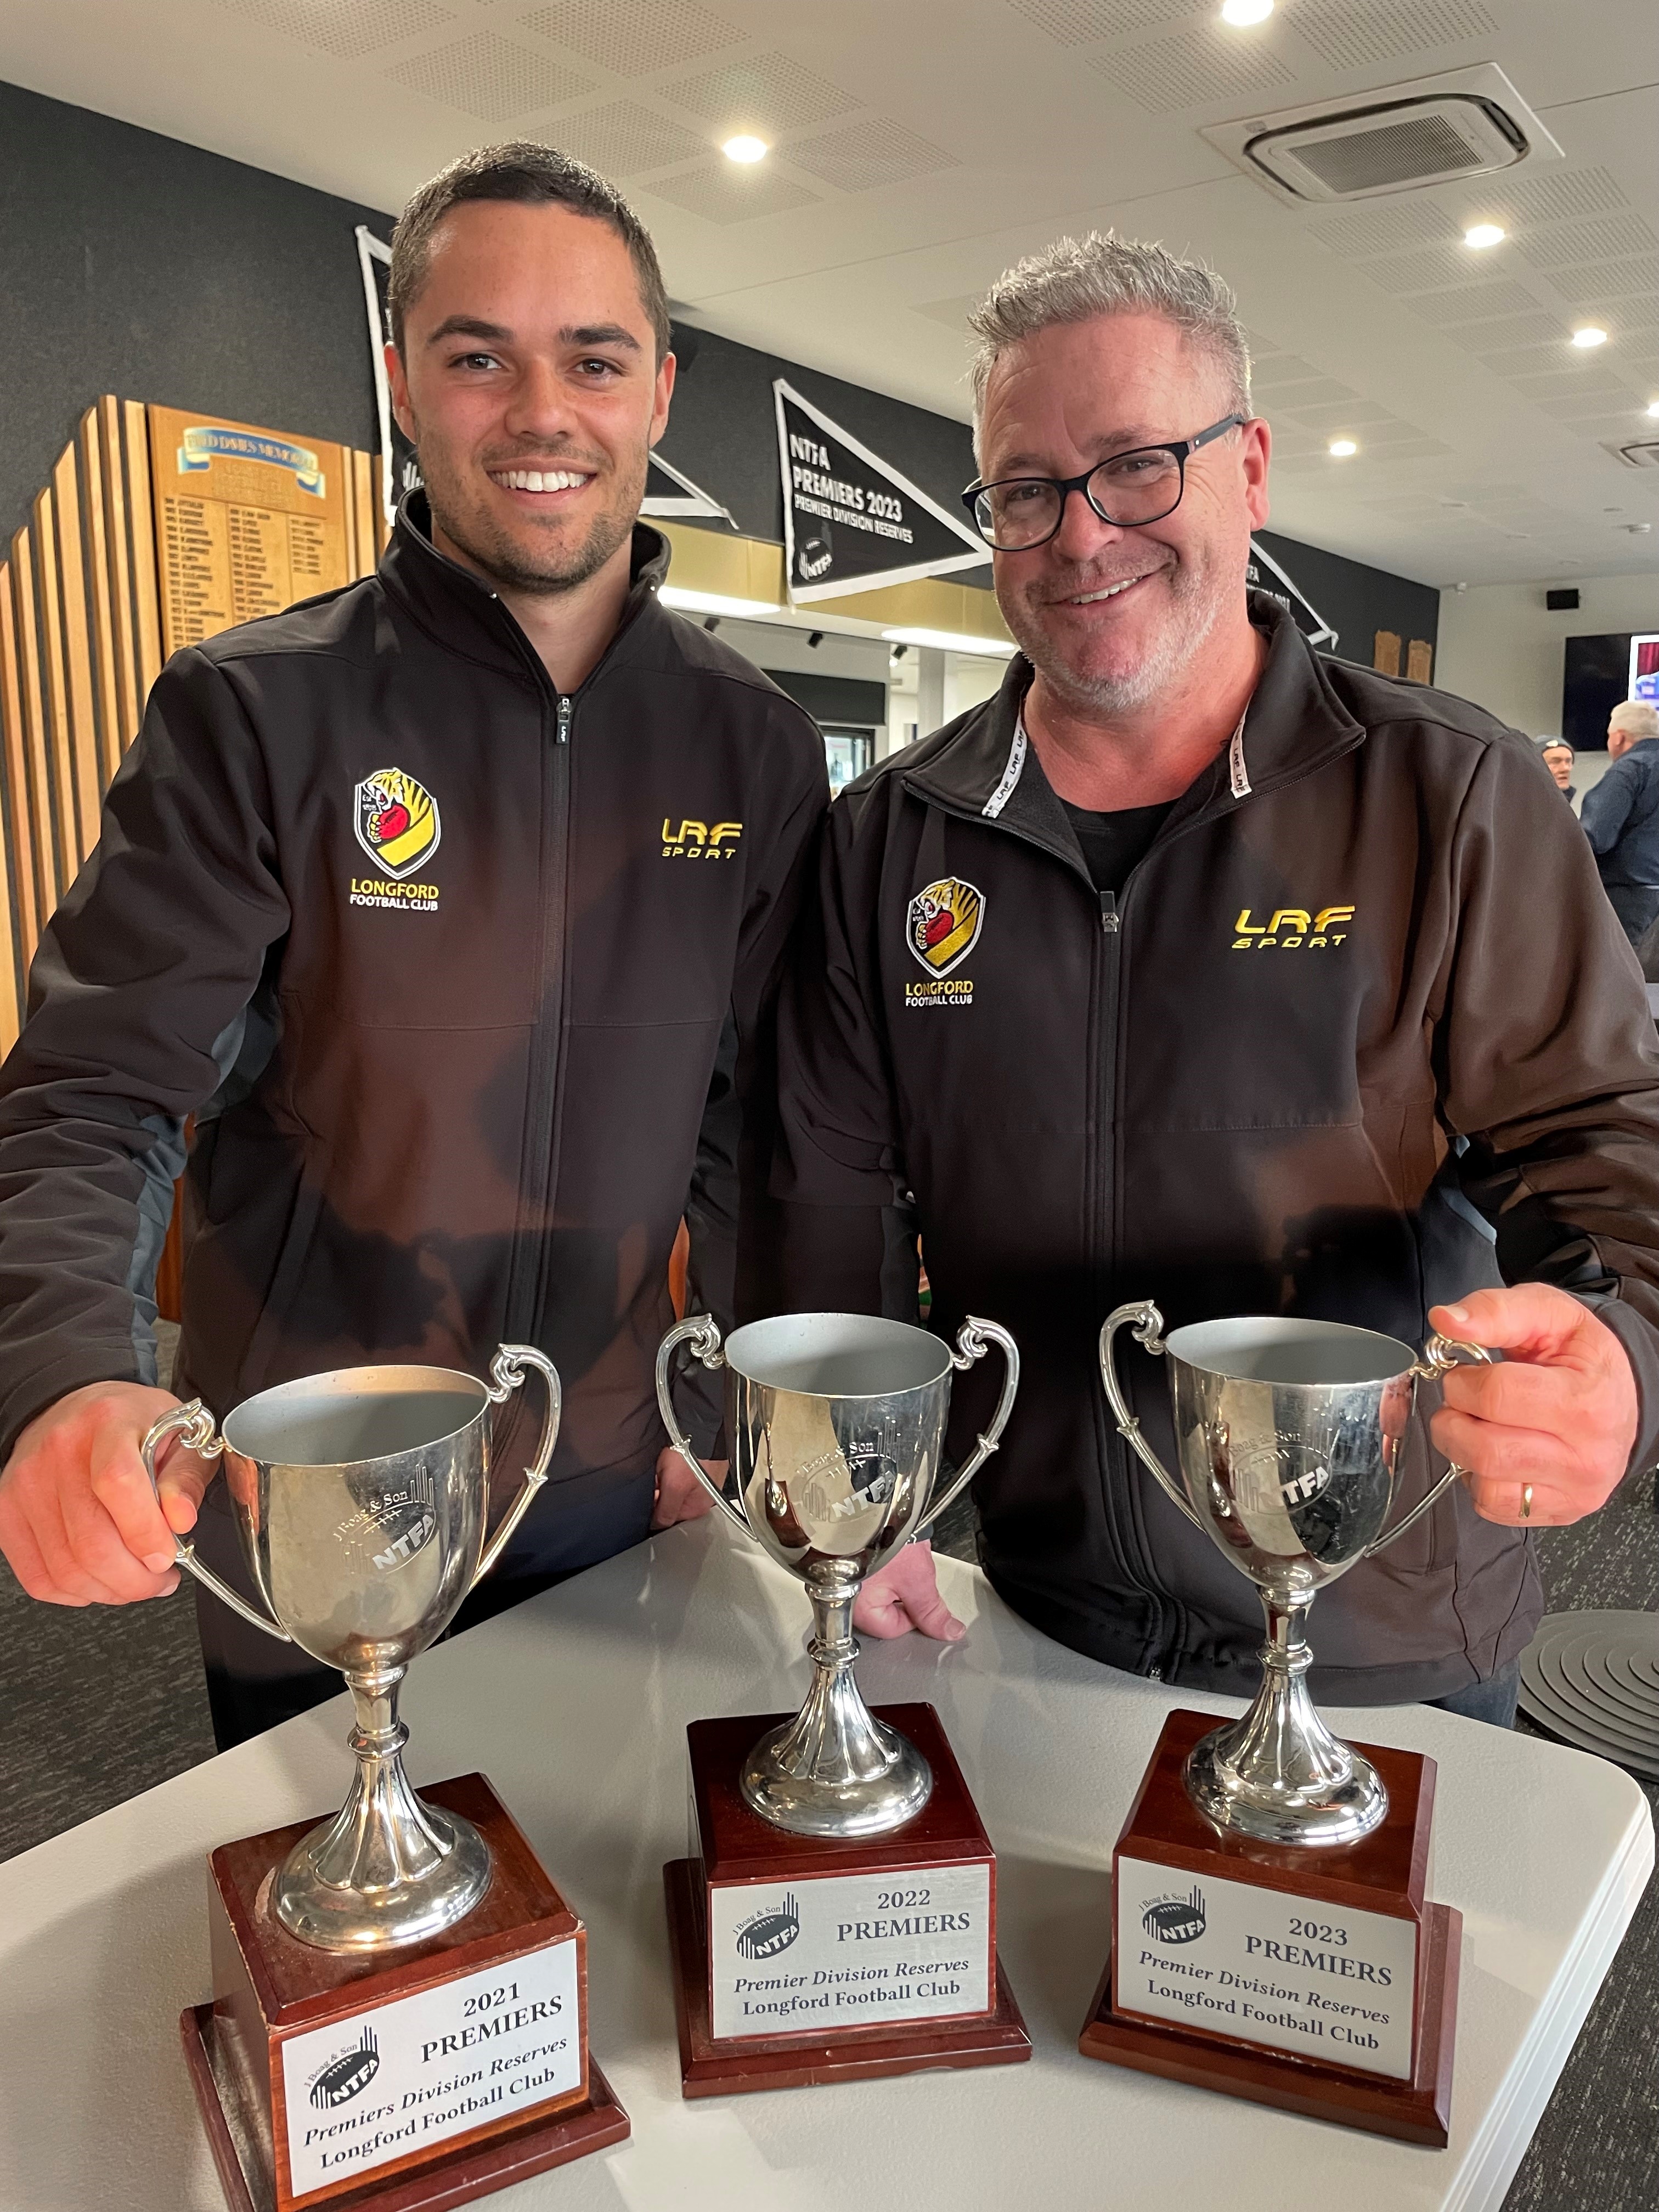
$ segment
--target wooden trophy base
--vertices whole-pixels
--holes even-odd
[[[210,1858],[210,1915],[215,1990],[213,2004],[186,2008],[179,2021],[185,2059],[228,2207],[244,2212],[439,2212],[627,2137],[630,2123],[586,2051],[586,1933],[485,1778],[475,1773],[424,1789],[422,1797],[471,1821],[491,1851],[491,1885],[472,1912],[442,1936],[370,1956],[323,1952],[291,1938],[267,1909],[273,1871],[293,1845],[317,1825],[311,1820],[220,1847]]]
[[[1217,1832],[1194,1808],[1180,1778],[1188,1750],[1218,1723],[1215,1716],[1172,1711],[1114,1854],[1114,1933],[1108,1961],[1078,2045],[1085,2056],[1365,2131],[1437,2148],[1448,2142],[1461,1943],[1462,1915],[1425,1897],[1435,1776],[1433,1761],[1382,1747],[1358,1746],[1384,1780],[1390,1808],[1382,1826],[1356,1845],[1291,1850]],[[1392,2031],[1409,2074],[1379,2072],[1334,2057],[1331,2038],[1382,2042]],[[1244,2018],[1253,2006],[1255,2018],[1323,2045],[1316,2054],[1197,2025],[1203,2017]],[[1180,2020],[1154,2018],[1123,2002],[1132,1990],[1194,2008]],[[1167,1889],[1185,1893],[1152,1904],[1137,1921],[1132,1907],[1150,1872],[1168,1875]],[[1403,1944],[1415,1965],[1389,1981],[1365,1954]],[[1231,1942],[1231,1930],[1249,1925],[1225,1900],[1255,1892],[1261,1933]],[[1405,1991],[1412,2002],[1408,2021],[1398,2011]],[[1393,2017],[1395,2028],[1364,2024]]]
[[[908,1736],[932,1765],[935,1783],[928,1805],[901,1830],[849,1843],[788,1835],[751,1813],[738,1790],[740,1764],[762,1734],[789,1716],[756,1716],[696,1723],[690,1728],[695,1854],[664,1868],[684,2094],[687,2099],[886,2076],[932,2069],[1016,2063],[1030,2057],[1031,2042],[995,1950],[995,1856],[933,1708],[918,1704],[877,1708],[878,1717]],[[715,2033],[716,2026],[753,2017],[754,2029]],[[799,2030],[763,2025],[770,2017],[803,2019]]]

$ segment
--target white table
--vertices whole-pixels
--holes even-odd
[[[971,1629],[962,1645],[866,1642],[860,1677],[871,1701],[928,1698],[938,1705],[999,1852],[1002,1953],[1036,2047],[1029,2064],[687,2104],[681,2100],[659,1868],[686,1848],[684,1723],[702,1715],[782,1709],[805,1690],[806,1603],[798,1584],[708,1520],[619,1558],[416,1662],[406,1704],[416,1780],[483,1768],[590,1927],[592,2048],[633,2118],[632,2140],[492,2199],[525,2212],[845,2212],[849,2204],[1134,2212],[1224,2202],[1231,2212],[1498,2207],[1653,1866],[1652,1822],[1632,1781],[1603,1761],[1423,1708],[1339,1715],[1347,1732],[1430,1753],[1440,1761],[1433,1893],[1465,1913],[1452,2142],[1442,2154],[1406,2147],[1084,2060],[1074,2045],[1108,1942],[1109,1851],[1167,1708],[1235,1706],[1104,1671],[1030,1631],[966,1566],[940,1562],[945,1593]],[[0,1866],[0,2206],[9,2212],[221,2212],[222,2203],[178,2047],[178,2012],[210,1996],[204,1856],[210,1847],[337,1804],[349,1773],[344,1698]],[[121,1727],[120,1683],[110,1683],[110,1729]]]

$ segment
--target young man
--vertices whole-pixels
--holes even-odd
[[[1562,738],[1548,738],[1539,740],[1538,750],[1557,785],[1570,803],[1577,795],[1572,781],[1576,757],[1573,747]]]
[[[650,449],[664,431],[675,374],[665,287],[647,234],[609,185],[546,147],[521,143],[468,155],[415,194],[394,235],[389,363],[398,420],[417,446],[428,491],[406,500],[376,577],[176,655],[155,688],[143,734],[110,791],[100,847],[46,933],[33,974],[32,1017],[0,1083],[0,1546],[27,1590],[55,1603],[132,1602],[173,1589],[172,1532],[192,1527],[211,1469],[175,1452],[155,1504],[136,1447],[171,1398],[154,1388],[152,1279],[188,1115],[195,1115],[178,1388],[221,1413],[272,1382],[371,1359],[484,1369],[502,1340],[538,1344],[562,1372],[565,1411],[550,1484],[477,1603],[491,1610],[639,1540],[701,1497],[663,1446],[652,1379],[678,1221],[690,1223],[692,1297],[725,1316],[739,1298],[738,1176],[769,1150],[769,1030],[775,983],[827,785],[814,725],[743,659],[659,605],[668,548],[638,517]],[[218,1740],[225,1746],[338,1687],[204,1595],[199,1610]],[[228,1517],[209,1489],[198,1542],[221,1572],[240,1574]],[[516,1401],[518,1438],[497,1435],[501,1491],[509,1497],[540,1409]]]
[[[1453,1374],[1432,1436],[1471,1478],[1392,1547],[1321,1595],[1314,1692],[1341,1702],[1437,1701],[1498,1720],[1513,1713],[1516,1661],[1541,1610],[1524,1529],[1593,1511],[1659,1442],[1659,1068],[1641,984],[1575,825],[1530,745],[1465,702],[1314,655],[1283,612],[1242,589],[1252,530],[1266,520],[1269,433],[1250,408],[1248,356],[1230,292],[1211,272],[1153,248],[1097,238],[1061,243],[1001,280],[977,313],[980,483],[966,502],[994,550],[998,599],[1020,647],[999,696],[857,781],[827,824],[816,925],[804,931],[783,1024],[781,1193],[793,1206],[793,1302],[873,1307],[907,1253],[911,1318],[918,1225],[939,1326],[978,1312],[1012,1330],[1024,1362],[1018,1407],[977,1490],[986,1569],[1017,1611],[1073,1648],[1142,1674],[1240,1694],[1254,1686],[1261,1629],[1254,1590],[1128,1455],[1107,1413],[1095,1352],[1102,1319],[1122,1300],[1155,1297],[1170,1326],[1241,1313],[1291,1313],[1364,1325],[1418,1346],[1431,1328],[1504,1351],[1505,1364]],[[1166,1376],[1138,1356],[1129,1365],[1140,1421],[1174,1464]],[[986,1382],[967,1376],[952,1412],[957,1455],[987,1417]],[[1402,1505],[1430,1479],[1420,1424],[1403,1471]]]

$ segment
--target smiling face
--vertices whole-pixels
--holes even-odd
[[[423,284],[406,310],[403,348],[386,349],[395,413],[418,451],[439,545],[506,588],[542,594],[567,592],[598,573],[627,545],[643,496],[649,452],[665,429],[675,366],[672,355],[660,363],[626,242],[605,222],[561,205],[473,201],[452,208],[432,236]]]
[[[1181,505],[1160,521],[1132,529],[1102,522],[1079,495],[1068,498],[1058,534],[1039,549],[994,555],[996,596],[1010,629],[1060,701],[1076,713],[1118,714],[1147,707],[1189,680],[1194,656],[1224,622],[1245,623],[1244,579],[1251,531],[1267,519],[1267,429],[1255,420],[1188,458]],[[980,428],[981,475],[985,482],[1023,475],[1068,478],[1112,454],[1164,440],[1187,440],[1229,413],[1232,398],[1224,371],[1162,316],[1126,313],[1047,328],[1000,354],[988,377]]]

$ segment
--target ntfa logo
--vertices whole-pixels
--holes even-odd
[[[734,1939],[737,1950],[748,1960],[770,1959],[791,1946],[801,1931],[798,1901],[793,1893],[786,1893],[781,1903],[763,1907],[739,1925]]]
[[[670,817],[664,817],[662,827],[662,856],[711,860],[733,858],[744,826],[741,822],[720,822],[711,825],[700,821],[681,820],[677,827]]]
[[[1252,908],[1243,908],[1235,924],[1234,950],[1255,949],[1304,949],[1328,948],[1343,944],[1357,910],[1352,904],[1339,904],[1318,909],[1280,908],[1274,911],[1268,921],[1259,926],[1252,922]]]
[[[915,957],[931,973],[943,977],[957,966],[973,949],[981,928],[986,904],[979,889],[961,879],[945,878],[929,884],[911,899],[907,915],[907,942]]]
[[[421,784],[398,769],[389,769],[373,773],[355,787],[355,828],[358,842],[379,870],[396,881],[409,877],[432,856],[440,843],[441,821],[436,802]]]
[[[1142,1927],[1147,1935],[1167,1945],[1182,1945],[1197,1940],[1205,1932],[1206,1919],[1205,1903],[1200,1887],[1195,1884],[1188,1897],[1157,1899],[1146,1905],[1142,1913]]]
[[[372,2027],[365,2027],[358,2043],[337,2054],[313,2075],[309,2085],[309,2100],[315,2109],[326,2110],[345,2104],[366,2087],[378,2072],[380,2063],[377,2043]]]

